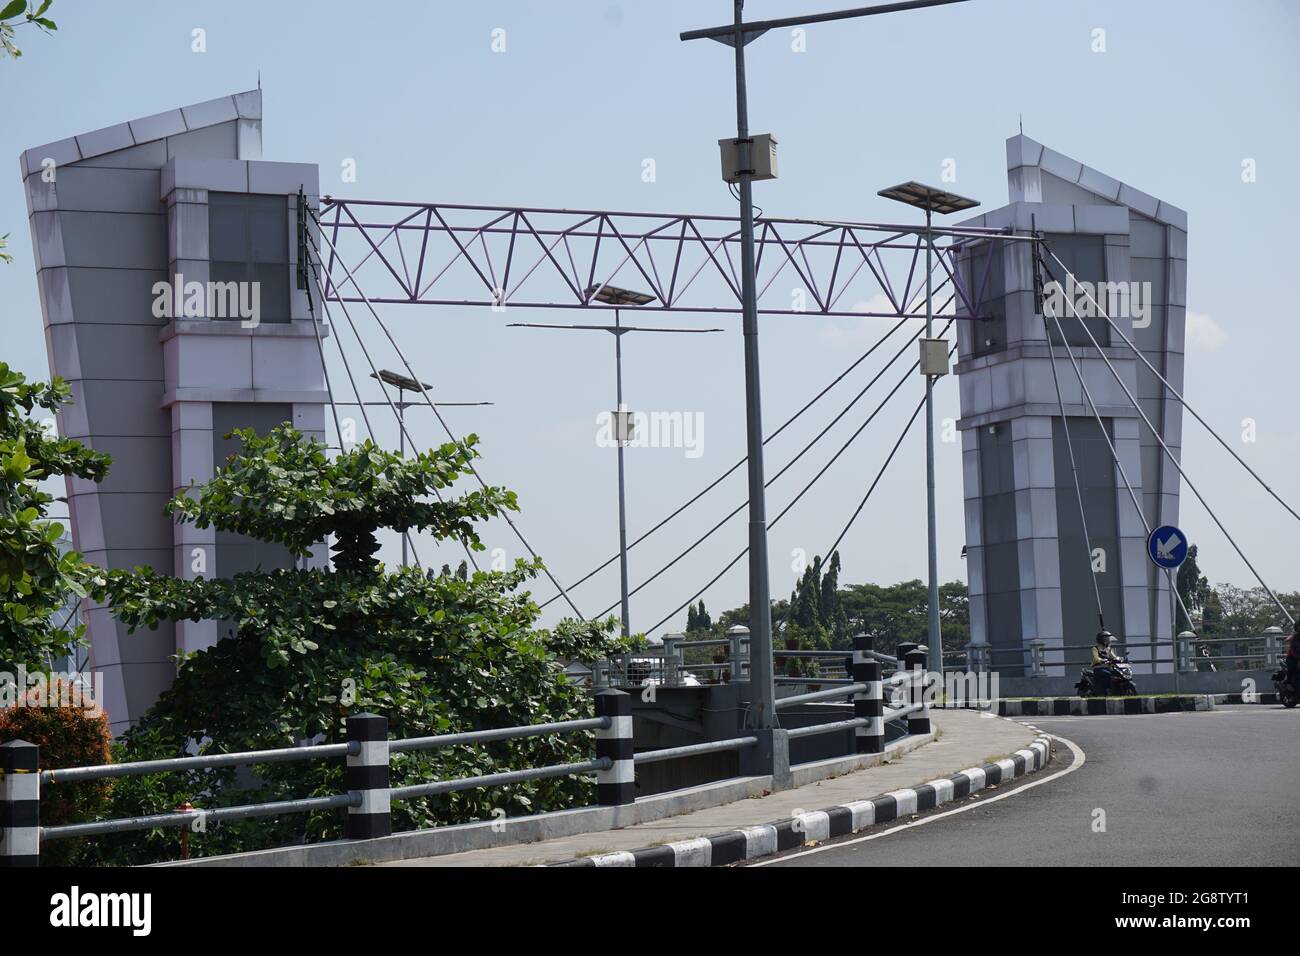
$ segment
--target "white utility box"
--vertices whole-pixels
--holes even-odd
[[[949,374],[948,354],[949,350],[949,344],[945,339],[939,338],[935,339],[923,338],[920,341],[920,371],[922,375],[937,377]]]
[[[614,427],[616,442],[625,443],[633,441],[635,436],[635,413],[625,409],[623,410],[616,410],[611,413]]]
[[[753,180],[767,180],[777,178],[777,141],[772,134],[755,134],[751,136],[750,158],[752,167],[749,171]],[[719,140],[722,176],[727,183],[739,183],[741,174],[739,140],[732,138]]]

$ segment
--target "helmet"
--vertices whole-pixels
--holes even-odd
[[[1113,636],[1108,630],[1101,630],[1096,637],[1096,643],[1100,644],[1104,646],[1109,646],[1110,643]]]

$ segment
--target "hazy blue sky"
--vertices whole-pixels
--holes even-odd
[[[756,201],[769,215],[895,221],[901,210],[874,193],[903,179],[939,180],[943,161],[956,160],[955,190],[995,207],[1006,202],[1004,142],[1022,120],[1029,136],[1190,212],[1187,396],[1290,502],[1300,499],[1295,302],[1297,190],[1300,5],[1282,0],[1215,3],[1184,0],[976,0],[950,8],[814,26],[801,53],[784,32],[765,35],[749,47],[751,128],[779,136],[781,179],[755,186]],[[0,233],[11,230],[15,264],[0,269],[6,328],[4,359],[32,375],[48,374],[16,156],[27,147],[254,86],[262,71],[265,159],[320,163],[323,192],[363,198],[732,214],[736,206],[719,178],[716,140],[735,131],[730,50],[712,42],[679,43],[679,31],[727,21],[729,2],[400,2],[55,2],[56,38],[19,33],[26,56],[0,64],[3,99],[0,150],[14,164],[0,182]],[[450,410],[453,427],[483,436],[485,478],[520,492],[523,527],[561,580],[573,580],[617,549],[614,450],[595,446],[595,415],[613,404],[612,344],[604,337],[505,329],[506,321],[585,321],[563,313],[391,307],[384,312],[416,366],[447,400],[494,400],[494,408]],[[702,411],[705,453],[694,459],[670,448],[629,450],[630,531],[633,537],[744,454],[740,321],[676,315],[672,324],[727,325],[725,335],[627,338],[624,387],[632,408]],[[925,575],[924,462],[919,432],[911,437],[842,549],[845,580],[887,582]],[[765,318],[762,329],[765,422],[780,423],[885,328],[881,321],[801,318]],[[1272,586],[1296,589],[1295,526],[1190,419],[1185,426],[1185,465]],[[909,388],[771,535],[773,592],[789,593],[791,550],[821,551],[835,537],[910,411]],[[743,547],[745,520],[741,518],[633,600],[633,627],[653,624]],[[741,473],[631,554],[634,584],[745,497]],[[939,444],[940,567],[945,578],[964,577],[959,445]],[[1183,520],[1213,581],[1253,582],[1209,519],[1184,489]],[[875,404],[855,412],[768,496],[774,515]],[[770,475],[857,390],[846,382],[821,413],[768,447]],[[574,594],[587,614],[617,601],[614,566]],[[715,613],[746,599],[743,561],[705,597]],[[751,18],[834,8],[834,0],[750,0]],[[938,387],[938,418],[958,416],[955,381]],[[431,441],[438,437],[426,412],[412,411],[412,430]],[[488,529],[487,544],[520,553],[505,527]],[[207,30],[207,53],[190,52],[193,29]],[[1240,442],[1243,418],[1257,420],[1257,442]],[[358,182],[340,183],[341,162],[356,160]],[[1244,158],[1256,160],[1258,182],[1241,182]],[[491,51],[493,29],[506,30],[506,53]],[[1105,29],[1106,52],[1092,52],[1096,28]],[[642,181],[644,159],[655,160],[656,181]]]

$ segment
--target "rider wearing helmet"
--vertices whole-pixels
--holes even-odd
[[[1110,647],[1113,636],[1109,631],[1103,629],[1097,635],[1091,653],[1091,662],[1093,670],[1094,685],[1098,694],[1104,695],[1109,689],[1110,681],[1110,664],[1119,658]]]

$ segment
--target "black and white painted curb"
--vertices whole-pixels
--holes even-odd
[[[600,867],[695,867],[724,866],[764,857],[806,845],[853,834],[872,825],[887,823],[968,796],[980,790],[1039,770],[1052,759],[1050,738],[1041,734],[1026,748],[997,761],[910,788],[893,791],[873,798],[803,813],[770,824],[738,828],[713,835],[643,849],[600,854],[551,865],[555,866]]]
[[[1276,705],[1280,704],[1279,695],[1275,692],[1257,692],[1253,694],[1216,694],[1212,695],[1216,704],[1253,704]]]
[[[1113,698],[1051,697],[1031,699],[1003,699],[997,701],[997,714],[1003,717],[1116,715],[1149,714],[1213,710],[1217,699],[1219,703],[1229,702],[1220,699],[1228,695],[1199,694],[1161,697],[1140,696]],[[970,709],[992,709],[989,704],[978,707],[971,705]]]

